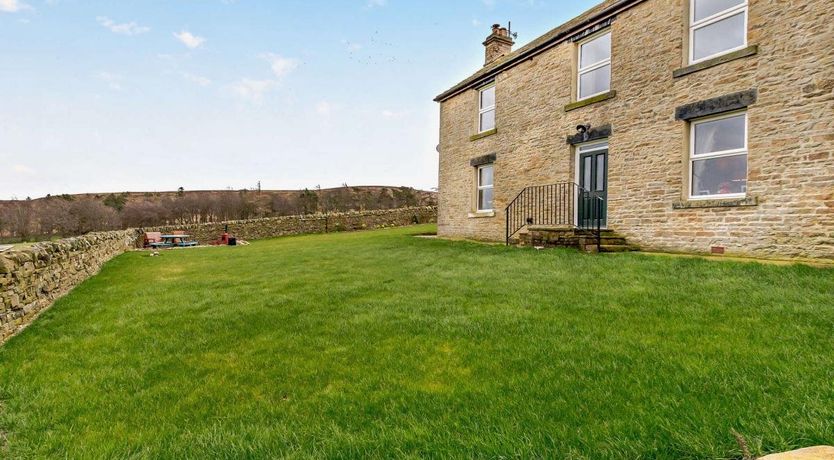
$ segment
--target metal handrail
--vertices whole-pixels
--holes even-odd
[[[589,229],[595,233],[598,251],[601,246],[601,231],[603,215],[604,199],[573,182],[565,182],[552,184],[524,187],[505,208],[505,243],[509,246],[510,238],[528,225],[561,225],[577,228]],[[579,214],[579,197],[583,198],[582,207],[590,215]],[[584,200],[593,200],[591,203]]]

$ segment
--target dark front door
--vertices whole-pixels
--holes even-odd
[[[585,228],[597,227],[597,215],[600,227],[606,227],[607,223],[607,167],[608,149],[598,150],[586,153],[580,153],[579,162],[579,184],[580,188],[578,208],[579,226]]]

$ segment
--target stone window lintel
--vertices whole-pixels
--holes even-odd
[[[757,88],[729,94],[677,107],[675,110],[675,119],[679,121],[683,120],[687,121],[728,112],[736,110],[740,110],[756,103],[757,99]]]
[[[609,138],[612,133],[612,128],[610,124],[606,124],[598,127],[593,127],[587,132],[583,134],[567,135],[567,143],[571,145],[576,145],[592,141]]]
[[[476,167],[493,163],[497,160],[497,156],[494,152],[493,154],[484,155],[470,159],[470,166]]]

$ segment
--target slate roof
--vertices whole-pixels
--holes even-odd
[[[450,98],[470,88],[478,86],[491,80],[498,74],[570,38],[583,30],[609,18],[645,0],[607,0],[548,32],[515,51],[494,61],[446,91],[437,96],[434,100],[438,103]]]

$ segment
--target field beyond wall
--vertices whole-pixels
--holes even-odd
[[[159,258],[137,251],[118,256],[0,348],[0,458],[87,458],[532,457],[578,459],[660,458],[742,458],[731,429],[743,434],[755,455],[832,442],[834,427],[834,270],[800,266],[781,266],[627,254],[591,255],[569,250],[542,251],[413,237],[434,230],[434,225],[386,230],[291,237],[254,242],[250,245],[164,252]]]

